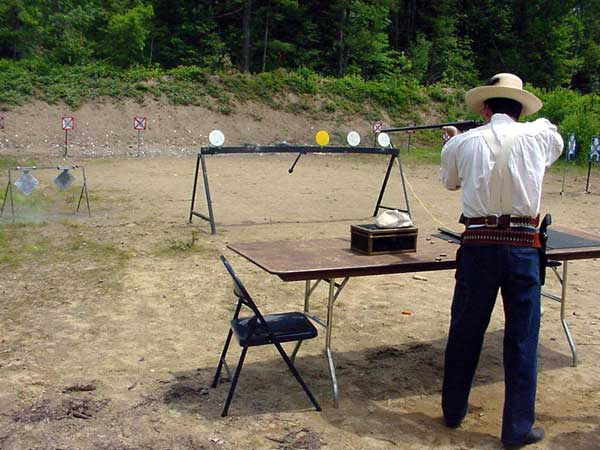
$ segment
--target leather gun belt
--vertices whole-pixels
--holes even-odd
[[[530,226],[537,227],[539,223],[539,215],[535,217],[516,217],[508,215],[493,215],[482,217],[477,217],[471,218],[461,215],[459,222],[468,227],[472,225],[483,225],[487,227],[492,227],[507,228],[511,226]]]
[[[461,245],[507,245],[524,247],[541,248],[540,233],[536,230],[518,230],[494,228],[474,228],[465,230],[462,236],[462,240]]]

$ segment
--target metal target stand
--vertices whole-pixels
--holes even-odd
[[[87,187],[87,181],[84,167],[76,165],[68,165],[66,166],[46,166],[40,167],[36,166],[26,167],[17,166],[17,167],[8,169],[8,180],[2,205],[0,212],[0,217],[3,216],[7,198],[10,198],[11,213],[14,220],[15,214],[15,210],[13,197],[12,178],[12,172],[21,172],[25,173],[30,171],[39,170],[54,170],[65,171],[79,169],[82,171],[83,183],[79,197],[79,199],[76,210],[76,213],[78,213],[85,193],[85,197],[88,214],[91,218],[91,214],[89,202],[89,197]]]
[[[292,172],[301,155],[318,153],[325,154],[365,154],[390,155],[389,161],[385,175],[374,210],[373,216],[377,216],[380,209],[397,210],[410,214],[410,210],[401,160],[399,150],[394,148],[368,147],[332,147],[310,146],[293,146],[257,146],[235,147],[202,147],[198,153],[197,158],[188,223],[192,223],[194,215],[210,223],[211,234],[216,234],[215,220],[205,158],[206,155],[229,154],[238,154],[242,153],[251,154],[294,153],[299,154],[288,172]],[[406,209],[387,206],[381,204],[394,164],[394,160],[398,162]],[[202,171],[208,215],[195,210],[195,203],[200,166]]]
[[[593,163],[600,163],[600,137],[596,135],[592,136],[592,140],[588,157],[588,166],[586,186],[584,193],[586,194],[590,194],[589,187],[590,178],[591,172],[591,168]]]

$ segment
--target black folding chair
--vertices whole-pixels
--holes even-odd
[[[222,413],[222,417],[227,416],[229,407],[232,400],[247,351],[249,347],[266,345],[271,344],[275,346],[281,355],[288,367],[307,395],[317,411],[321,411],[321,407],[307,386],[294,365],[281,345],[284,342],[297,342],[317,337],[318,331],[303,313],[295,312],[267,315],[263,316],[248,292],[225,257],[221,255],[220,258],[233,280],[234,293],[238,300],[226,341],[218,364],[212,385],[214,389],[217,385],[223,365],[229,373],[225,359],[234,332],[242,350]],[[242,305],[248,308],[254,313],[251,317],[238,318]]]

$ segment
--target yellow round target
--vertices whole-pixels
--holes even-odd
[[[316,133],[316,139],[315,137],[316,143],[320,146],[325,146],[329,143],[330,139],[328,132],[324,130],[321,130]]]

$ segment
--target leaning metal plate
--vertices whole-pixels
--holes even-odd
[[[24,173],[16,180],[14,184],[19,190],[19,191],[25,195],[29,195],[39,184],[39,181],[28,172],[30,171],[24,171]]]
[[[358,132],[354,131],[350,131],[347,135],[347,141],[350,146],[355,147],[359,145],[360,143],[360,136]]]
[[[378,134],[377,139],[378,144],[382,147],[388,147],[390,144],[390,139],[388,134],[382,132]]]
[[[54,182],[59,189],[62,190],[66,190],[75,181],[75,177],[70,173],[69,169],[64,169],[54,180]]]
[[[218,147],[222,145],[223,145],[225,138],[223,133],[219,130],[212,130],[209,134],[209,141],[211,145]]]

